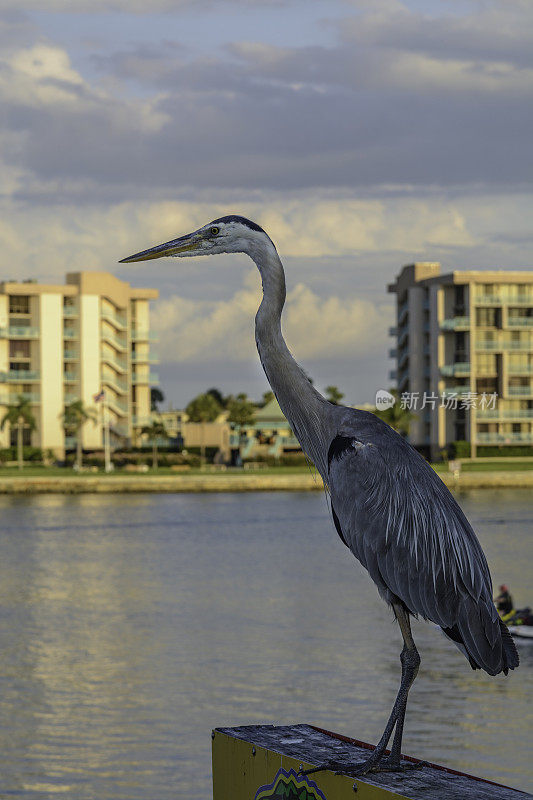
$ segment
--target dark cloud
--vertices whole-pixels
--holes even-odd
[[[64,194],[82,187],[86,198],[119,198],[134,188],[146,197],[164,197],[185,187],[231,189],[321,189],[332,187],[367,191],[385,184],[410,185],[424,191],[430,186],[508,187],[531,179],[532,72],[524,68],[533,51],[533,27],[524,24],[531,16],[526,5],[521,13],[515,5],[506,22],[493,10],[466,17],[428,17],[403,11],[391,14],[365,13],[345,22],[337,47],[283,48],[240,42],[206,56],[195,55],[185,46],[169,39],[157,47],[143,44],[92,60],[104,80],[99,87],[48,76],[35,80],[41,90],[54,85],[72,97],[72,102],[29,102],[24,92],[3,104],[8,128],[20,134],[18,153],[21,167],[32,171],[40,190],[48,182],[62,183]]]

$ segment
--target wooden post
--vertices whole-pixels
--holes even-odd
[[[265,725],[215,729],[212,734],[213,782],[213,800],[356,800],[389,800],[404,798],[411,800],[524,800],[532,795],[437,765],[425,763],[418,768],[398,773],[372,773],[359,778],[355,778],[324,771],[305,776],[299,774],[302,769],[310,768],[330,759],[352,762],[360,762],[367,758],[373,746],[308,725],[275,726]],[[417,764],[417,759],[405,757],[409,761]]]

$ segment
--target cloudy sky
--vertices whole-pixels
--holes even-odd
[[[261,223],[275,240],[286,267],[289,293],[284,328],[289,345],[319,387],[337,383],[350,403],[371,400],[377,388],[388,385],[387,328],[393,321],[393,303],[385,288],[404,262],[439,259],[444,269],[533,268],[532,204],[533,2],[525,0],[109,0],[0,0],[1,214],[2,276],[62,281],[66,270],[107,269],[135,284],[159,287],[162,296],[154,308],[154,324],[160,336],[162,390],[178,406],[213,384],[228,392],[244,390],[258,398],[267,388],[253,347],[253,318],[259,298],[259,280],[254,265],[244,257],[160,261],[127,266],[116,263],[126,255],[188,231],[224,213],[240,213]]]

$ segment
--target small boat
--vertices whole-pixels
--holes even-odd
[[[501,615],[503,620],[507,626],[512,636],[518,639],[528,639],[533,640],[533,615],[530,607],[526,607],[521,609],[514,609],[505,615]]]
[[[508,628],[513,637],[520,639],[528,639],[533,641],[533,625],[509,625]]]

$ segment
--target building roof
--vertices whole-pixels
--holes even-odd
[[[275,423],[279,422],[286,423],[287,421],[276,399],[274,397],[262,408],[256,411],[255,416],[255,422],[270,423]]]

